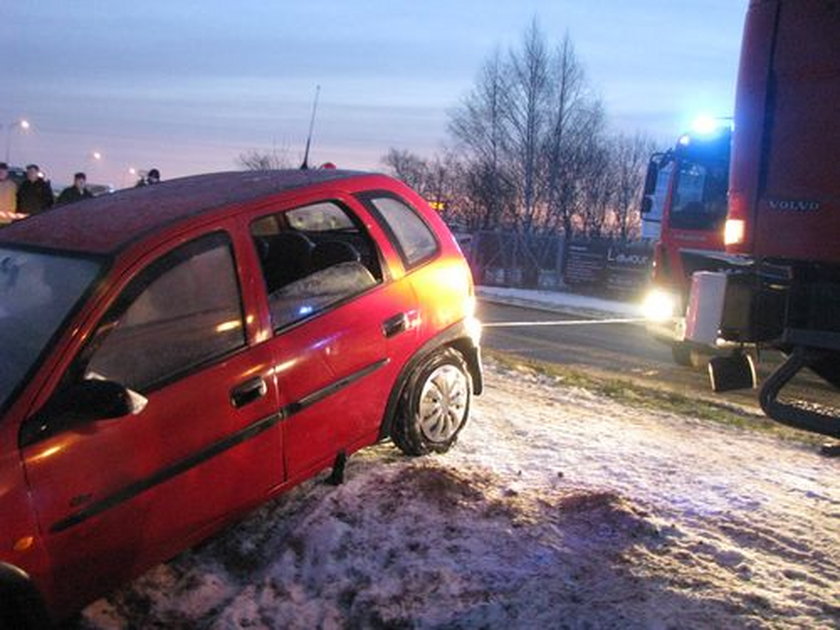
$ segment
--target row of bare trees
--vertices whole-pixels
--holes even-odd
[[[471,92],[451,114],[449,129],[452,142],[442,155],[427,160],[407,151],[392,149],[382,160],[392,173],[444,208],[449,220],[461,223],[468,229],[509,229],[526,234],[560,233],[627,238],[637,232],[638,220],[636,209],[644,176],[644,168],[653,149],[652,142],[640,133],[633,136],[608,134],[603,104],[590,87],[569,35],[551,50],[535,19],[524,34],[520,46],[503,55],[499,50],[487,59]]]

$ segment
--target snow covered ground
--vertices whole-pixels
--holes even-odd
[[[455,448],[446,455],[409,459],[387,443],[355,454],[348,462],[346,482],[337,488],[323,484],[324,475],[293,490],[206,544],[153,569],[139,580],[84,610],[83,628],[840,628],[840,461],[818,457],[813,450],[729,427],[628,406],[554,381],[551,377],[490,364],[486,394],[475,400],[473,418]]]
[[[611,317],[642,318],[641,304],[612,300],[566,292],[484,286],[478,286],[475,290],[479,298],[518,306],[533,307],[596,318]]]

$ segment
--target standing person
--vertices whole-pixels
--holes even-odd
[[[17,184],[8,177],[8,165],[4,162],[0,162],[0,225],[4,225],[10,223],[13,219],[17,209]]]
[[[37,214],[52,207],[54,200],[52,189],[49,181],[44,179],[37,164],[29,164],[26,168],[26,178],[19,187],[17,193],[17,200],[18,212],[26,214]]]
[[[59,196],[57,201],[57,205],[72,203],[93,197],[92,193],[86,188],[86,175],[82,172],[77,172],[74,176],[74,184],[64,189]]]

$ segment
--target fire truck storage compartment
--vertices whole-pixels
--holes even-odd
[[[689,301],[686,313],[686,323],[685,336],[686,340],[705,345],[715,345],[718,337],[723,314],[727,277],[725,273],[701,271],[693,274],[689,296]]]
[[[754,343],[778,340],[783,334],[789,285],[784,278],[759,274],[751,269],[740,272],[697,272],[693,274],[686,318],[685,340],[706,345],[715,345],[718,339],[738,343]]]

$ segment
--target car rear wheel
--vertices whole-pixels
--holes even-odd
[[[447,348],[435,353],[419,364],[403,391],[392,431],[392,440],[405,454],[416,456],[434,452],[439,453],[446,452],[455,444],[459,433],[468,419],[472,389],[471,377],[465,361],[461,354],[452,348]]]

